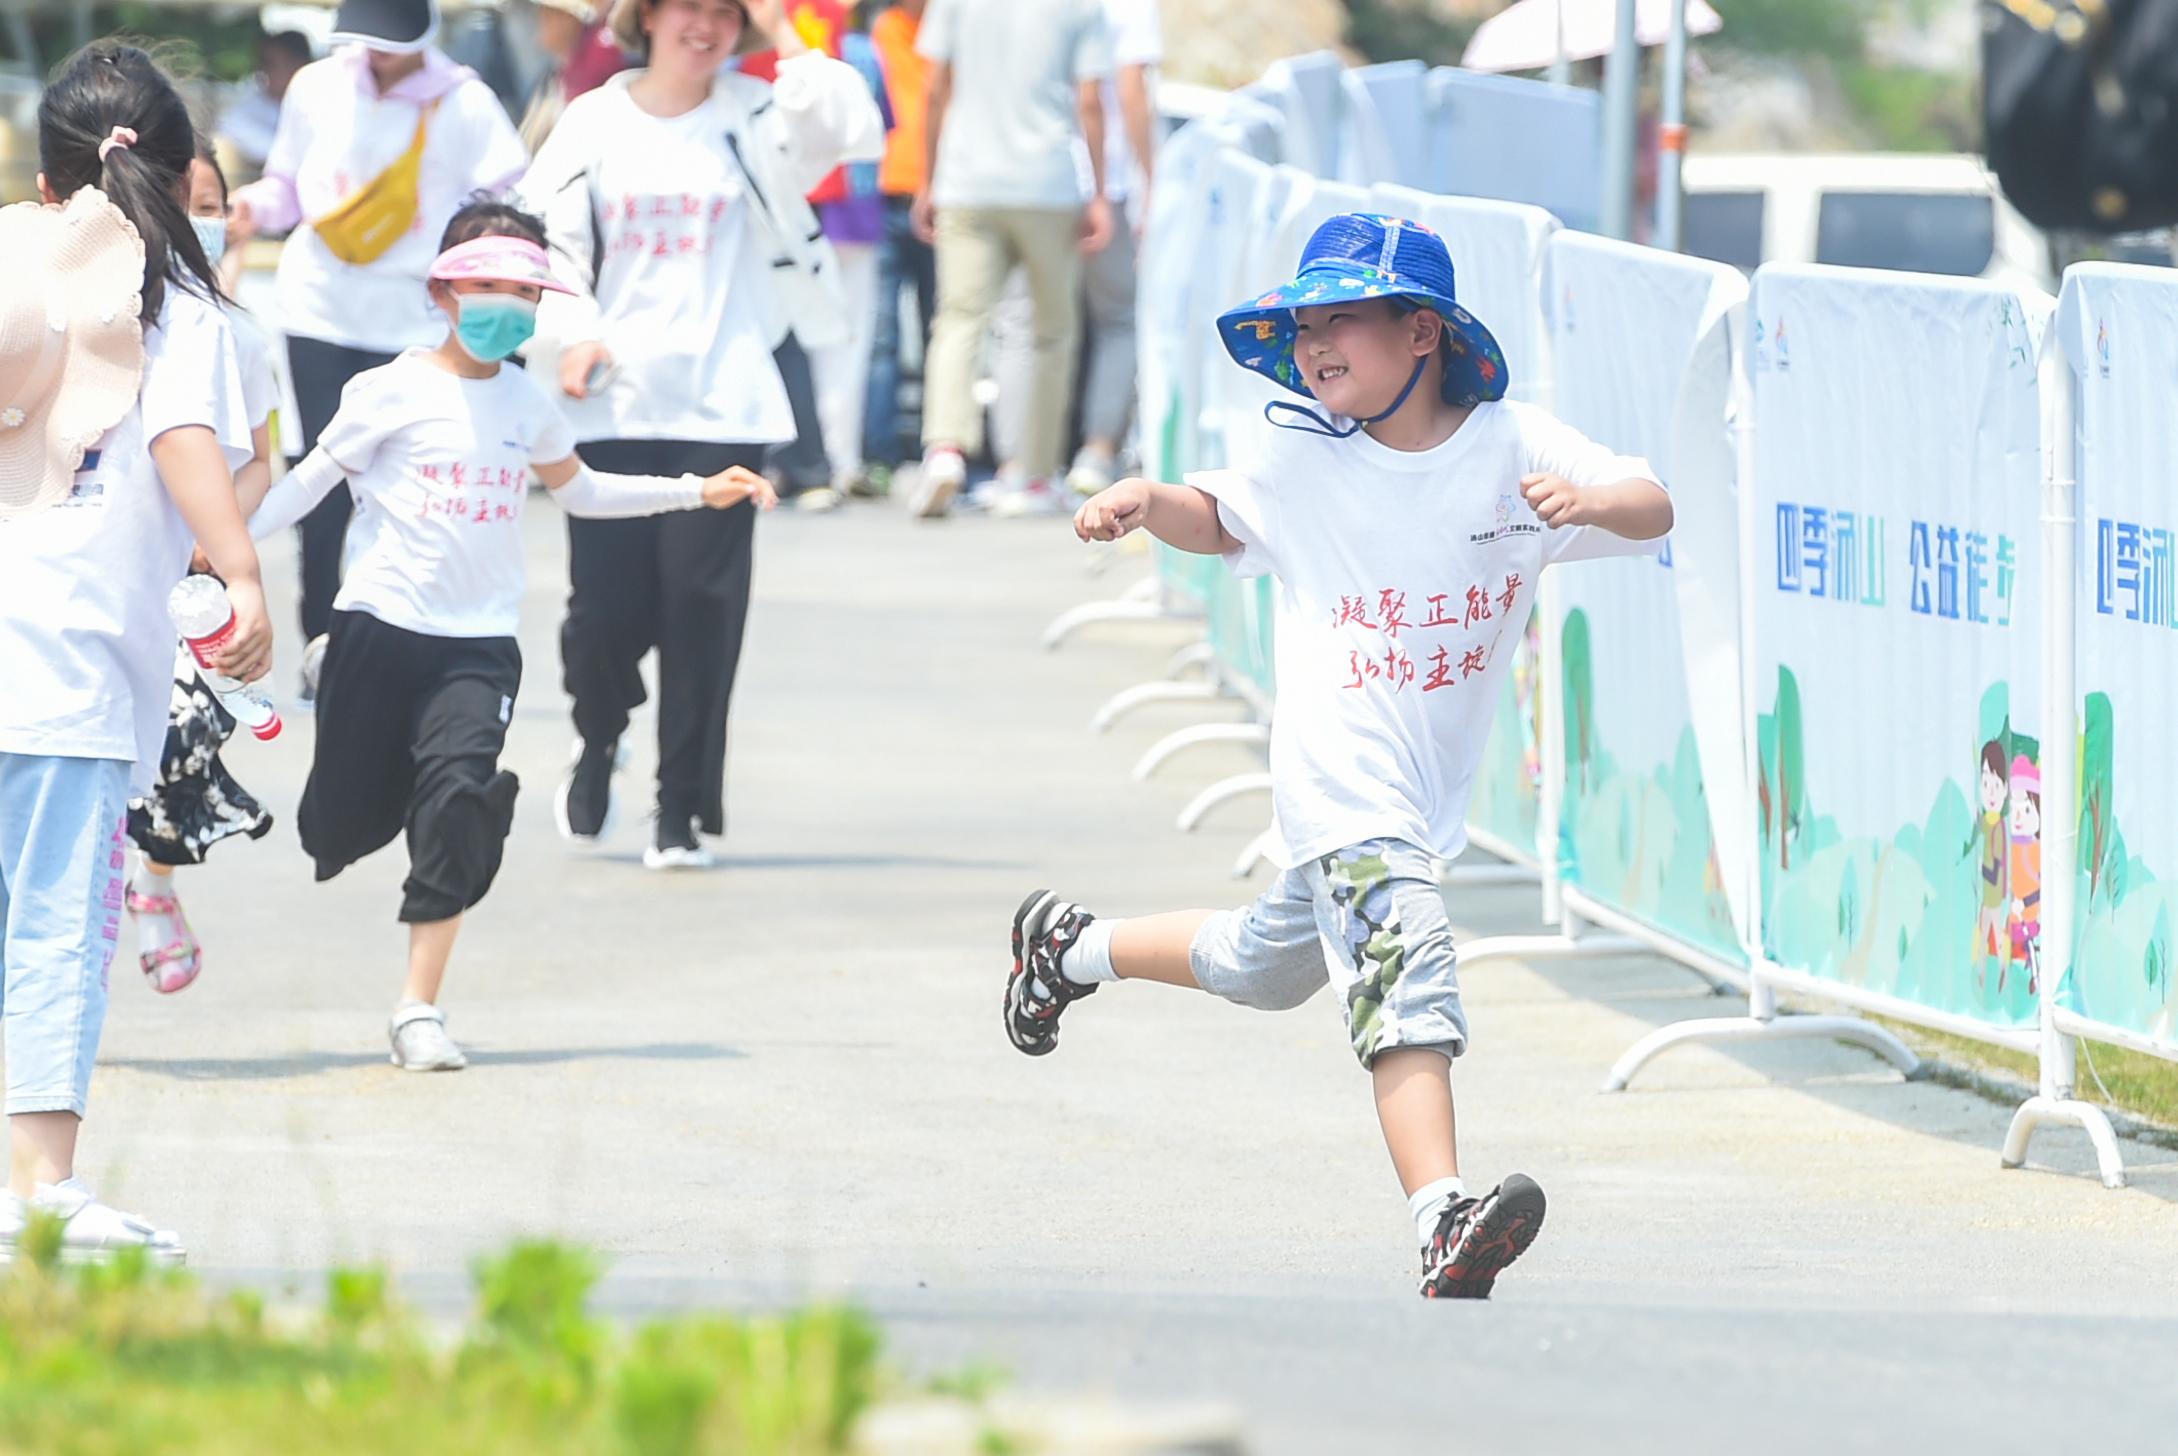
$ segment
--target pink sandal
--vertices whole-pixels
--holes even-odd
[[[164,947],[142,953],[139,958],[142,971],[154,990],[164,994],[179,992],[194,982],[201,971],[201,948],[176,898],[170,895],[146,895],[138,892],[131,883],[125,891],[125,905],[131,915],[158,915],[172,918],[179,932],[179,938]]]

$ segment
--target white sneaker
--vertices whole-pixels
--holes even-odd
[[[566,842],[581,845],[595,845],[612,832],[617,818],[617,801],[613,791],[615,778],[626,765],[629,753],[625,739],[616,741],[611,751],[591,754],[585,741],[578,736],[571,749],[569,774],[559,784],[554,797],[554,815],[557,831]]]
[[[1046,480],[1036,479],[1014,490],[1000,495],[991,502],[988,513],[997,518],[1019,518],[1071,514],[1075,504],[1061,491]]]
[[[643,862],[645,867],[655,871],[700,870],[713,868],[716,862],[709,850],[703,846],[695,819],[688,820],[683,831],[676,834],[661,817],[654,825],[652,842],[644,851]]]
[[[1112,459],[1083,450],[1077,457],[1067,477],[1068,487],[1080,496],[1093,496],[1111,487],[1116,478],[1117,462]]]
[[[398,1007],[389,1025],[392,1063],[404,1070],[416,1072],[463,1070],[467,1065],[466,1055],[445,1031],[445,1013],[433,1004],[407,1003]]]
[[[158,1229],[141,1218],[101,1204],[79,1178],[72,1177],[57,1185],[40,1185],[28,1203],[10,1194],[0,1194],[0,1264],[12,1263],[32,1213],[46,1214],[64,1221],[60,1256],[63,1263],[104,1263],[125,1248],[144,1247],[153,1263],[170,1267],[184,1264],[187,1253],[176,1232]]]
[[[808,513],[827,513],[837,510],[841,502],[840,492],[831,487],[817,487],[800,493],[793,498],[793,503],[797,510]]]
[[[926,452],[912,503],[912,513],[919,519],[935,519],[943,516],[966,480],[967,472],[964,455],[957,448],[939,447]]]

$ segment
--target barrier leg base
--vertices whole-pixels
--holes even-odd
[[[1507,958],[1535,961],[1572,959],[1590,956],[1621,955],[1643,952],[1647,947],[1629,937],[1607,934],[1591,934],[1575,938],[1559,934],[1489,936],[1479,938],[1458,949],[1457,958],[1463,968],[1485,960]]]
[[[1091,719],[1091,731],[1102,733],[1127,714],[1146,705],[1168,702],[1214,701],[1222,695],[1216,685],[1208,682],[1177,682],[1158,680],[1123,689],[1098,709]]]
[[[1161,600],[1157,581],[1153,578],[1136,585],[1118,598],[1082,604],[1063,613],[1050,624],[1042,635],[1041,644],[1045,650],[1054,650],[1076,631],[1086,626],[1103,622],[1159,620],[1171,616]]]
[[[1880,1026],[1857,1017],[1813,1014],[1760,1019],[1752,1016],[1690,1020],[1657,1029],[1630,1048],[1612,1068],[1601,1089],[1607,1092],[1624,1091],[1642,1067],[1663,1053],[1683,1044],[1815,1037],[1830,1038],[1858,1045],[1883,1057],[1909,1078],[1919,1072],[1920,1058],[1898,1038]]]
[[[2044,1125],[2076,1126],[2086,1132],[2095,1151],[2101,1182],[2108,1189],[2121,1189],[2126,1186],[2126,1177],[2113,1126],[2101,1108],[2080,1101],[2036,1095],[2018,1107],[2009,1128],[2000,1163],[2007,1169],[2023,1166],[2029,1144],[2035,1132]]]
[[[1163,676],[1170,680],[1178,680],[1193,672],[1206,672],[1215,659],[1215,650],[1207,640],[1191,644],[1178,650],[1168,662]]]
[[[1251,723],[1218,723],[1192,726],[1175,731],[1151,747],[1138,762],[1131,773],[1135,781],[1146,781],[1171,757],[1191,747],[1215,743],[1267,745],[1271,732],[1266,725]]]
[[[1274,838],[1273,831],[1266,830],[1248,844],[1236,860],[1233,869],[1233,877],[1237,879],[1249,879],[1258,866],[1267,860],[1270,846]]]
[[[1177,820],[1177,826],[1181,832],[1192,832],[1207,814],[1224,802],[1246,794],[1270,791],[1272,782],[1269,772],[1234,775],[1208,786],[1183,809]]]

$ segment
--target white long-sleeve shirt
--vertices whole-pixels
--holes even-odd
[[[282,251],[275,289],[280,320],[285,333],[381,353],[433,345],[445,334],[444,316],[430,306],[425,280],[447,222],[471,193],[504,191],[521,175],[528,155],[496,97],[475,73],[431,49],[422,68],[380,96],[361,46],[348,46],[298,72],[287,91],[263,177],[235,194],[249,205],[262,232],[294,231]],[[309,225],[359,190],[407,151],[423,109],[437,102],[426,136],[416,217],[406,235],[369,264],[351,265],[335,257]]]
[[[556,269],[578,296],[547,296],[539,331],[561,343],[602,340],[617,365],[608,386],[585,400],[562,399],[579,440],[654,439],[763,443],[791,440],[796,430],[772,352],[791,325],[810,343],[819,334],[837,266],[803,198],[840,162],[876,160],[883,147],[882,120],[858,71],[812,52],[783,61],[774,85],[736,74],[720,75],[708,102],[679,117],[654,117],[634,102],[628,73],[572,101],[518,190],[523,204],[545,216]]]

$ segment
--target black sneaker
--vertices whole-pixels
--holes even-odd
[[[595,841],[610,828],[613,816],[612,783],[617,766],[617,743],[593,744],[578,740],[569,777],[562,783],[555,800],[555,818],[561,836],[571,841]]]
[[[1032,893],[1017,910],[1012,929],[1013,966],[1004,994],[1004,1020],[1007,1034],[1015,1048],[1033,1057],[1047,1054],[1056,1047],[1059,1017],[1067,1005],[1098,990],[1096,984],[1079,984],[1065,979],[1059,968],[1060,958],[1095,917],[1045,889]]]
[[[1456,1199],[1442,1215],[1424,1256],[1425,1274],[1419,1290],[1424,1298],[1488,1298],[1498,1274],[1529,1248],[1543,1221],[1547,1202],[1539,1185],[1524,1175],[1513,1174],[1484,1197]]]
[[[695,816],[672,813],[661,809],[655,820],[652,843],[644,851],[643,862],[646,868],[661,871],[713,868],[715,861],[709,850],[702,845]]]

